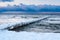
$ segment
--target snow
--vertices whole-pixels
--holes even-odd
[[[53,24],[60,24],[60,18],[58,17],[53,18],[52,16],[52,18],[48,18],[47,22],[46,20],[45,22]]]
[[[16,31],[0,30],[0,40],[60,40],[60,36],[59,35],[60,35],[60,33],[40,33],[40,32],[26,32],[26,31],[15,32]],[[13,28],[13,27],[10,26],[12,26],[17,24],[19,24],[21,25],[26,23],[34,22],[34,21],[40,20],[47,17],[47,16],[41,17],[41,18],[27,18],[27,19],[26,18],[21,18],[19,17],[19,18],[12,18],[12,19],[9,19],[9,17],[11,18],[10,16],[4,19],[5,16],[3,17],[3,15],[0,20],[0,29],[3,29],[7,27],[10,27]],[[19,19],[20,18],[20,19]],[[56,22],[56,21],[55,22]]]
[[[60,18],[48,18],[48,20],[51,20],[60,21]]]
[[[47,16],[40,18],[9,18],[5,16],[4,17],[6,18],[1,17],[0,22],[0,29],[3,29],[8,27],[12,27],[12,29],[14,25],[18,24],[22,25],[32,23],[30,22],[34,22],[45,18],[47,17],[49,16]],[[9,15],[9,17],[10,17],[10,16]]]
[[[53,24],[60,24],[60,21],[45,21],[45,22]]]
[[[0,29],[5,29],[3,28],[14,26],[12,25],[20,24],[21,25],[25,23],[29,23],[37,20],[35,19],[30,18],[32,19],[27,19],[19,18],[21,19],[16,19],[12,18],[14,19],[10,18],[12,19],[4,19],[4,22],[1,18],[0,21],[1,25],[0,23]]]
[[[4,30],[6,31],[0,31],[0,40],[60,40],[60,35],[59,37],[60,34],[58,33],[42,33],[30,32],[24,32],[26,31],[20,32],[15,32]]]

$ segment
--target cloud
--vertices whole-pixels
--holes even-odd
[[[0,2],[11,2],[15,0],[13,0],[0,0]]]

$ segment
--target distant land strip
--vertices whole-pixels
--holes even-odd
[[[0,15],[60,15],[60,12],[2,12],[4,13],[0,13]]]

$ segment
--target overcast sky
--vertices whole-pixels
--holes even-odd
[[[40,5],[38,4],[45,5],[43,4],[54,5],[60,5],[60,0],[0,0],[0,6],[7,6],[7,4],[14,5],[14,4],[19,5],[21,3],[26,4],[30,5],[28,4]]]

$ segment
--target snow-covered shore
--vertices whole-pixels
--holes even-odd
[[[60,34],[58,33],[42,33],[30,32],[24,32],[26,31],[20,32],[16,32],[10,31],[4,30],[6,31],[0,31],[0,40],[60,40],[60,35],[59,37]]]

